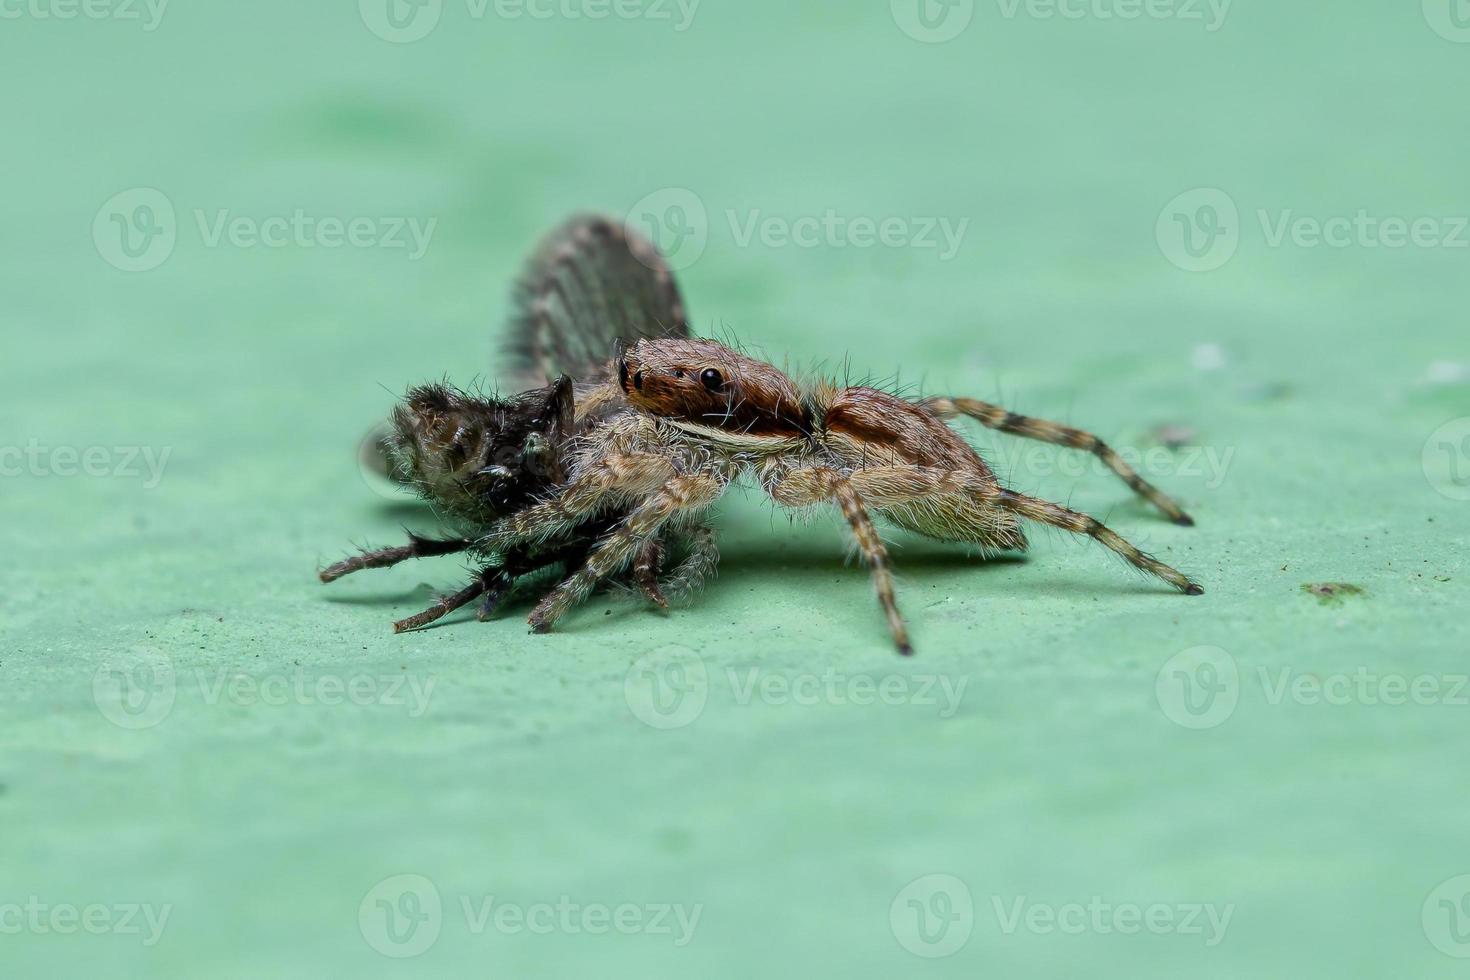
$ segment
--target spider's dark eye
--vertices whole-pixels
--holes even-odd
[[[720,372],[713,368],[707,368],[702,371],[700,378],[701,382],[708,391],[715,392],[723,388],[724,381]]]

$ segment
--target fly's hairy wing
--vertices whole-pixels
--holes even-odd
[[[614,218],[596,215],[576,215],[548,234],[540,243],[514,286],[512,312],[505,340],[509,371],[502,379],[502,388],[517,390],[543,386],[560,375],[569,375],[582,385],[605,379],[615,340],[630,345],[643,338],[689,337],[687,313],[672,271],[652,243]]]

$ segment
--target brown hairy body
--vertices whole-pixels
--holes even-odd
[[[988,551],[1025,548],[1021,518],[1089,536],[1139,568],[1194,596],[1204,590],[1178,571],[1145,554],[1091,517],[1004,488],[979,454],[938,416],[966,410],[957,402],[914,403],[870,387],[837,387],[823,380],[801,385],[773,366],[706,339],[643,340],[616,356],[611,378],[578,408],[605,413],[600,422],[578,437],[569,456],[569,482],[559,495],[496,523],[485,544],[500,549],[550,542],[611,505],[628,516],[590,552],[582,566],[541,602],[530,617],[534,628],[543,632],[604,578],[627,566],[664,529],[702,521],[702,513],[738,478],[757,483],[779,505],[793,509],[834,504],[844,515],[871,573],[895,643],[902,654],[913,651],[897,605],[887,550],[874,527],[873,516],[940,540],[966,542]],[[1074,430],[1006,414],[1052,442]],[[1127,470],[1129,475],[1176,520],[1187,520],[1176,504]]]

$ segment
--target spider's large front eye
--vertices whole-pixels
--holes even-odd
[[[701,372],[700,379],[703,385],[708,391],[715,392],[722,390],[724,382],[722,375],[719,371],[713,368],[706,368]]]

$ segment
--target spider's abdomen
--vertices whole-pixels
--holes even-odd
[[[916,466],[942,471],[953,477],[946,489],[915,501],[877,508],[880,515],[890,523],[939,540],[970,542],[989,552],[1025,549],[1027,543],[1016,516],[989,503],[985,496],[999,487],[995,474],[977,452],[954,430],[921,407],[883,391],[863,386],[837,390],[826,405],[821,441],[830,462],[853,471],[889,466]]]
[[[943,422],[913,403],[877,389],[866,387],[851,387],[837,391],[826,408],[823,426],[824,443],[837,452],[842,461],[852,466],[911,465],[965,471],[979,482],[994,484],[996,479],[988,465],[960,435]]]

